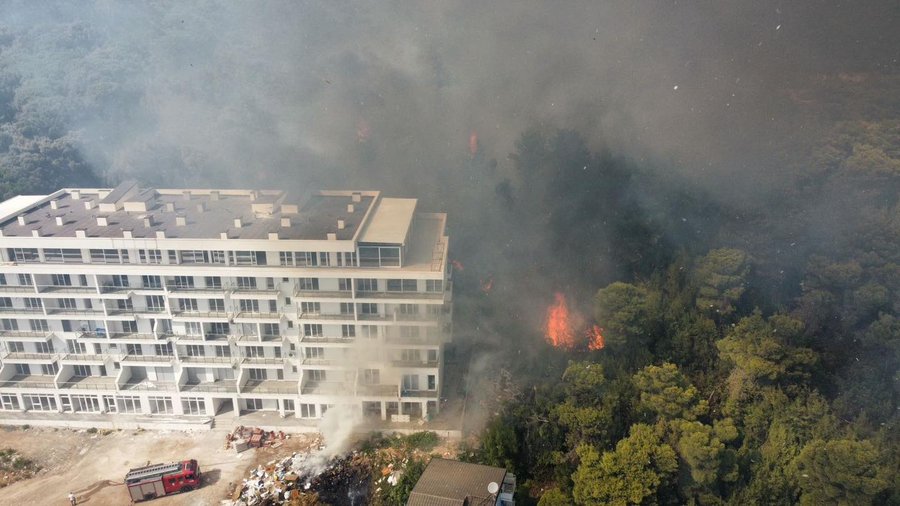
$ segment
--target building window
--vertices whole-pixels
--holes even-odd
[[[18,321],[14,319],[2,319],[0,322],[0,328],[4,331],[16,331],[19,329],[18,325]]]
[[[7,344],[8,350],[13,353],[20,353],[24,352],[24,343],[16,341],[8,341]]]
[[[69,353],[76,354],[86,354],[86,344],[79,342],[75,340],[67,340],[67,348]]]
[[[399,304],[398,309],[400,314],[414,315],[419,313],[419,306],[416,304]]]
[[[319,290],[319,283],[317,278],[301,278],[297,281],[299,281],[299,290],[306,291],[314,291]]]
[[[418,291],[417,284],[417,280],[405,279],[402,280],[398,279],[388,279],[387,282],[387,291],[392,292],[414,292]]]
[[[15,367],[16,375],[30,375],[30,368],[28,364],[15,363]]]
[[[419,390],[419,375],[403,375],[402,380],[402,387],[404,391],[415,391]]]
[[[401,352],[401,361],[406,362],[417,362],[421,361],[420,350],[416,349],[402,349]]]
[[[247,266],[258,265],[258,258],[257,253],[261,252],[247,251],[235,251],[233,255],[234,264],[237,265]]]
[[[340,278],[338,281],[340,291],[351,291],[352,289],[352,282],[351,278]]]
[[[262,335],[267,336],[276,336],[280,335],[280,328],[279,324],[271,323],[262,324]]]
[[[31,330],[35,332],[49,332],[49,328],[47,320],[38,320],[30,319],[29,323]]]
[[[182,398],[182,407],[184,415],[205,415],[206,413],[205,400],[202,398]]]
[[[78,377],[89,377],[92,375],[91,366],[87,365],[77,364],[79,365],[73,365],[73,376]]]
[[[302,403],[298,405],[300,409],[299,413],[301,418],[315,418],[316,416],[315,404],[308,404]]]
[[[41,299],[33,297],[27,297],[23,299],[25,307],[31,309],[38,310],[43,308]]]
[[[251,411],[257,411],[263,409],[263,404],[262,399],[244,399],[246,410]]]
[[[142,285],[143,288],[157,289],[162,288],[162,284],[160,276],[150,275],[141,275]]]
[[[313,267],[318,265],[317,256],[314,252],[295,252],[294,256],[295,260],[295,265],[299,267]]]
[[[193,276],[175,276],[173,280],[174,288],[179,289],[193,289],[195,285]]]
[[[374,292],[378,291],[378,286],[377,279],[356,279],[357,287],[357,291],[362,292]]]
[[[261,346],[250,346],[245,348],[245,352],[244,357],[264,357],[264,348]]]
[[[19,285],[26,286],[33,286],[33,280],[31,274],[18,274],[18,277]]]
[[[201,345],[190,345],[186,346],[186,356],[193,357],[201,357],[205,356],[205,348]]]
[[[373,303],[359,303],[359,313],[369,315],[378,315],[378,309],[377,304]]]
[[[221,277],[215,276],[209,277],[205,277],[205,287],[213,289],[222,289],[222,282]]]
[[[365,384],[380,384],[380,371],[377,369],[363,369],[363,380]]]
[[[141,249],[143,250],[139,250],[139,262],[143,264],[160,264],[162,255],[160,250],[154,249],[145,250]]]
[[[173,350],[171,342],[167,342],[163,344],[155,344],[154,347],[155,354],[158,356],[173,356]]]
[[[11,257],[14,262],[39,262],[40,260],[37,249],[33,248],[13,248],[11,251]]]
[[[42,375],[48,375],[52,376],[57,374],[59,370],[59,365],[55,362],[49,364],[41,364]]]
[[[198,304],[196,299],[190,299],[182,298],[178,300],[178,304],[179,310],[183,312],[198,312]]]
[[[355,325],[349,324],[345,324],[341,326],[342,330],[342,337],[347,338],[352,338],[356,337],[356,329]]]
[[[209,252],[209,259],[210,263],[215,264],[219,264],[223,265],[226,264],[226,255],[225,251],[219,250],[214,250]]]
[[[72,286],[71,276],[68,274],[51,274],[51,284],[54,286]],[[115,276],[114,279],[115,282]]]
[[[116,403],[118,407],[118,412],[127,414],[140,413],[141,409],[140,398],[135,396],[121,396],[116,399]]]
[[[301,314],[306,314],[315,315],[320,314],[321,310],[321,304],[318,302],[301,302]]]
[[[181,263],[186,264],[204,264],[209,263],[209,256],[208,252],[204,251],[196,250],[184,250],[180,252],[181,256]]]
[[[426,280],[426,292],[430,292],[434,293],[443,291],[443,280]]]
[[[91,262],[96,263],[122,263],[119,250],[113,249],[90,249]]]
[[[237,277],[237,285],[239,289],[256,289],[257,287],[256,278],[252,277]]]
[[[231,351],[230,347],[226,346],[217,346],[216,345],[215,350],[216,357],[231,357]]]
[[[165,301],[164,296],[152,295],[150,296],[145,296],[145,300],[148,310],[153,311],[165,311]]]
[[[225,303],[224,299],[208,299],[209,310],[212,312],[225,312]]]
[[[33,411],[57,411],[57,406],[55,398],[49,395],[40,395],[22,394],[25,409]]]
[[[264,369],[251,368],[247,370],[250,380],[258,381],[262,381],[267,379],[266,370]]]
[[[5,410],[18,410],[19,408],[18,398],[16,395],[4,394],[0,396],[0,409]]]
[[[325,267],[330,266],[330,253],[324,252],[320,252],[319,255],[319,265]]]
[[[375,325],[360,325],[360,333],[362,337],[370,339],[376,339],[378,336],[378,327]]]
[[[61,309],[73,309],[73,310],[77,308],[76,300],[73,298],[62,298],[58,300],[58,307]]]
[[[325,370],[313,369],[307,371],[307,378],[311,381],[325,381],[327,376]]]
[[[136,355],[138,356],[143,355],[142,345],[131,343],[127,343],[126,346],[126,353],[129,355]]]
[[[39,342],[35,343],[36,353],[49,354],[54,352],[53,343],[48,341],[49,342]]]
[[[174,414],[172,399],[169,397],[148,397],[148,401],[150,405],[150,411],[154,414]]]
[[[209,330],[208,334],[217,335],[228,335],[230,332],[230,327],[228,323],[220,322],[214,322],[209,324]]]
[[[95,396],[87,395],[70,395],[71,401],[74,412],[87,412],[92,413],[101,411],[99,399]]]
[[[324,348],[320,347],[305,347],[304,350],[305,358],[310,359],[320,359],[324,358]]]
[[[279,261],[281,266],[294,266],[294,257],[293,252],[287,252],[281,251],[283,252],[279,252]]]
[[[259,301],[250,299],[239,299],[239,307],[241,312],[246,312],[259,313]]]
[[[416,338],[420,337],[420,331],[419,327],[413,326],[400,326],[400,336],[404,338]]]
[[[323,337],[323,328],[321,324],[304,324],[304,335],[308,337]]]

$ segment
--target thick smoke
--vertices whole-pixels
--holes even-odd
[[[127,176],[169,185],[250,185],[275,187],[366,186],[413,194],[447,192],[445,172],[466,163],[471,133],[475,132],[484,157],[500,160],[500,171],[509,170],[505,157],[522,131],[536,125],[577,129],[597,148],[608,146],[633,156],[670,159],[702,181],[719,186],[737,176],[757,187],[778,183],[776,167],[766,168],[766,151],[777,134],[786,91],[816,73],[897,68],[896,3],[819,1],[567,2],[560,4],[523,0],[487,2],[157,2],[146,4],[97,0],[93,2],[7,2],[0,19],[7,33],[59,31],[66,24],[69,41],[35,35],[36,47],[13,48],[14,60],[4,64],[51,82],[21,99],[38,108],[62,87],[65,95],[83,94],[102,99],[104,108],[66,118],[97,170],[113,182]]]

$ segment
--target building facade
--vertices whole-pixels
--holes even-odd
[[[404,422],[435,414],[440,408],[444,346],[452,334],[452,286],[447,261],[446,214],[419,212],[417,200],[386,198],[376,191],[321,191],[292,200],[282,191],[150,189],[127,182],[114,189],[64,189],[47,196],[18,196],[0,204],[0,410],[12,411],[201,416],[275,410],[283,416],[316,419],[334,405],[353,405],[367,416]]]

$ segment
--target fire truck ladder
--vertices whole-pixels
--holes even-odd
[[[126,482],[142,479],[162,474],[167,474],[180,471],[182,470],[182,463],[171,463],[169,464],[158,464],[132,470],[127,473],[125,478]]]

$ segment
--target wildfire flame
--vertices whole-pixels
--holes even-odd
[[[593,351],[600,350],[604,349],[605,345],[605,341],[602,332],[604,330],[597,325],[593,325],[586,331],[586,336],[588,339],[588,349]]]
[[[548,308],[545,334],[545,338],[548,343],[557,348],[570,349],[574,348],[574,333],[572,327],[572,318],[568,309],[565,297],[562,293],[555,293],[555,303]]]

